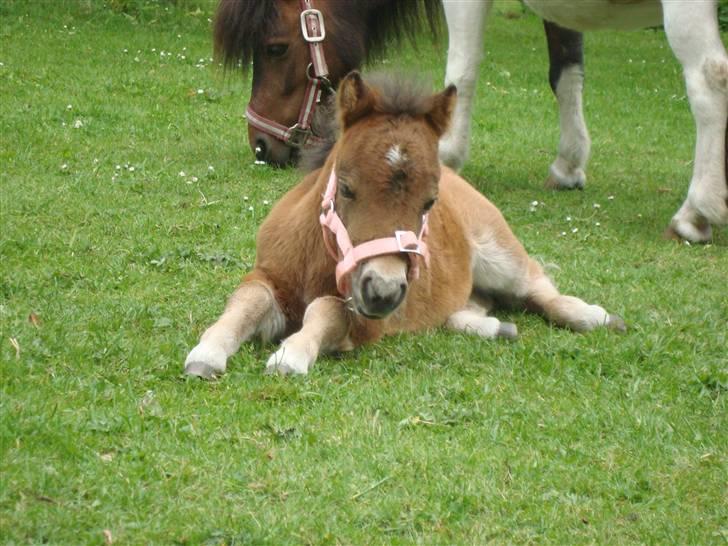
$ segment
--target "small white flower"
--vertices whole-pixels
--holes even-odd
[[[60,168],[63,172],[64,171],[68,170],[68,164],[65,163],[60,166]]]
[[[202,94],[204,93],[204,89],[197,89],[197,94]]]
[[[598,209],[602,206],[598,203],[594,203],[593,206],[593,208]]]
[[[128,53],[128,49],[126,48],[124,48],[123,51],[123,53]]]
[[[137,62],[141,61],[140,60],[139,57],[134,57],[134,61]]]
[[[566,234],[565,230],[564,232],[563,230],[560,234],[561,236],[565,236]]]
[[[577,229],[576,227],[571,230],[572,233],[577,233],[578,231],[578,227]]]
[[[197,182],[198,180],[199,179],[195,176],[192,176],[191,179],[192,182]]]
[[[567,216],[566,219],[567,222],[571,222],[572,221],[572,217],[571,216]]]
[[[156,52],[156,48],[152,48],[151,50],[152,52]]]
[[[595,226],[597,226],[597,227],[601,225],[600,222],[595,222]]]
[[[244,201],[248,201],[249,199],[249,197],[248,196],[244,196],[243,199]]]
[[[83,121],[80,119],[76,119],[74,122],[73,127],[77,129],[83,127]]]
[[[248,211],[252,212],[254,210],[253,206],[249,206],[248,209]]]
[[[115,166],[115,170],[117,170],[117,171],[121,169],[121,165],[116,164],[118,165]]]
[[[208,166],[208,171],[210,172],[214,172],[215,168],[211,165]]]
[[[263,204],[267,206],[268,204],[269,206],[269,202],[268,200],[264,200],[263,203]]]
[[[532,207],[534,207],[538,206],[539,202],[537,201],[532,201],[531,204]]]
[[[612,195],[611,195],[606,199],[610,200],[614,200],[614,196]]]
[[[134,172],[135,171],[135,167],[133,166],[129,166],[128,169],[130,172]]]
[[[185,177],[186,175],[187,174],[183,171],[180,171],[179,174],[180,177]]]
[[[73,104],[68,104],[66,108],[68,109],[66,110],[71,110],[73,108],[72,105]]]

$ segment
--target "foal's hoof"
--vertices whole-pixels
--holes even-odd
[[[184,373],[190,376],[195,376],[203,379],[212,380],[217,378],[220,374],[211,366],[203,362],[195,361],[186,363]]]
[[[516,339],[518,335],[517,328],[514,323],[505,322],[501,322],[498,329],[496,335],[508,339]]]
[[[226,367],[226,354],[222,349],[208,343],[202,342],[194,347],[187,357],[185,363],[184,373],[188,375],[199,377],[205,379],[214,379],[224,374]]]
[[[609,314],[607,321],[607,327],[611,329],[622,333],[627,331],[627,327],[623,319],[619,315],[613,314]]]
[[[283,375],[306,375],[316,359],[314,358],[305,351],[301,350],[292,343],[287,343],[284,341],[283,345],[273,354],[270,356],[266,365],[266,373],[270,374],[277,373]]]

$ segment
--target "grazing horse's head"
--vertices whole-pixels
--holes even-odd
[[[398,39],[402,34],[412,34],[418,28],[423,10],[434,31],[439,7],[436,0],[220,0],[215,21],[215,50],[229,68],[239,62],[245,71],[251,63],[253,70],[251,98],[247,110],[249,143],[257,159],[282,166],[296,159],[296,151],[315,135],[311,125],[317,103],[336,86],[340,78],[382,48],[390,38]]]
[[[410,80],[374,79],[371,85],[364,82],[356,71],[342,80],[337,97],[337,113],[341,135],[335,148],[333,166],[336,182],[336,192],[331,198],[353,246],[381,239],[389,242],[407,240],[411,243],[421,237],[426,216],[437,200],[440,171],[438,156],[438,141],[449,125],[456,98],[454,85],[435,95],[422,91],[422,86]],[[406,252],[396,251],[357,261],[346,282],[356,311],[369,318],[383,318],[396,309],[405,297],[412,268],[417,266],[417,258]]]

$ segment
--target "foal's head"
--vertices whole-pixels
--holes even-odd
[[[435,95],[423,91],[422,86],[410,80],[385,79],[373,80],[371,85],[363,81],[358,73],[353,72],[342,81],[337,95],[337,111],[341,134],[335,153],[335,167],[338,178],[336,209],[344,224],[354,245],[378,238],[391,237],[397,230],[420,233],[424,216],[436,204],[441,167],[438,158],[438,141],[448,127],[456,97],[454,85]],[[357,267],[351,275],[351,293],[356,311],[370,318],[381,318],[392,312],[403,300],[407,290],[410,262],[404,253],[371,258]]]
[[[294,151],[300,143],[300,135],[286,143],[273,131],[260,128],[270,122],[287,130],[299,123],[307,92],[307,86],[312,79],[320,84],[324,96],[329,90],[328,82],[335,88],[341,78],[368,58],[377,53],[392,39],[396,41],[403,35],[413,35],[425,18],[436,31],[440,2],[433,0],[309,0],[305,3],[300,0],[220,0],[215,21],[215,50],[229,68],[240,62],[245,71],[252,61],[252,86],[248,118],[248,133],[249,143],[257,158],[280,166],[295,159]],[[302,28],[301,14],[308,5],[321,13],[320,17],[309,8],[305,20],[317,27],[309,36],[317,39],[323,35],[319,26],[324,26],[325,34],[320,44],[328,71],[327,78],[319,78],[313,65],[310,48]],[[256,128],[250,119],[254,116],[264,122]]]

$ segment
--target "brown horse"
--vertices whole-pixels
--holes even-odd
[[[381,52],[388,43],[397,42],[405,36],[413,37],[416,31],[426,22],[433,33],[437,34],[440,6],[439,0],[220,0],[216,15],[214,31],[215,51],[228,68],[240,65],[246,71],[252,62],[252,92],[246,115],[248,122],[248,139],[257,159],[276,165],[285,165],[295,160],[299,150],[306,142],[316,138],[317,131],[312,126],[313,113],[322,97],[330,93],[347,73]]]
[[[185,373],[209,378],[225,372],[227,358],[254,335],[266,340],[288,336],[267,362],[268,371],[306,374],[320,353],[346,350],[397,332],[422,330],[443,325],[489,338],[516,336],[516,326],[486,315],[491,303],[503,301],[537,311],[555,323],[581,332],[602,326],[624,329],[624,321],[596,305],[590,305],[575,297],[561,295],[536,261],[530,258],[496,207],[453,171],[439,164],[438,141],[448,127],[455,103],[454,86],[436,95],[425,93],[409,82],[390,79],[368,84],[355,72],[343,79],[336,98],[340,135],[321,168],[309,174],[276,204],[258,232],[256,265],[231,297],[221,318],[207,330],[185,361]]]

